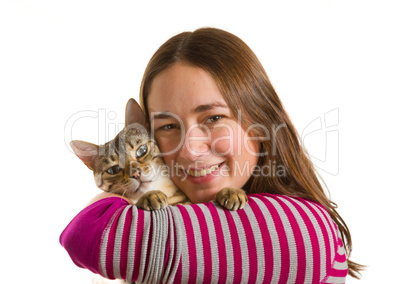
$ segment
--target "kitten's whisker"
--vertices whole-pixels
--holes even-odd
[[[121,197],[125,197],[125,195],[128,189],[126,188],[121,195],[123,196]]]

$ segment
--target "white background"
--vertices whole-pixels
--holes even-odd
[[[109,1],[47,1],[1,0],[0,5],[0,27],[1,163],[1,215],[0,253],[1,261],[1,283],[21,282],[38,283],[89,283],[92,274],[75,266],[58,242],[61,231],[79,210],[99,191],[94,184],[91,173],[70,151],[66,144],[70,138],[102,143],[114,136],[116,125],[124,121],[123,113],[126,101],[131,97],[137,98],[142,74],[151,56],[162,43],[175,34],[206,26],[221,28],[236,34],[250,46],[260,59],[299,133],[305,136],[305,144],[327,185],[340,213],[347,222],[353,237],[353,260],[369,265],[361,281],[348,279],[348,283],[402,283],[400,275],[402,250],[400,234],[401,162],[401,81],[402,75],[401,10],[396,1],[337,1],[333,0],[301,1],[218,1]],[[73,120],[69,119],[95,114],[106,119],[98,130],[98,119],[89,117]]]

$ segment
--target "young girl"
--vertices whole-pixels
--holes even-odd
[[[245,43],[235,36],[219,29],[204,28],[174,36],[159,48],[149,62],[142,81],[140,100],[175,184],[195,203],[205,203],[184,206],[170,207],[157,213],[143,212],[117,198],[103,198],[111,195],[103,194],[94,200],[102,199],[83,210],[70,224],[61,236],[61,242],[77,265],[88,268],[109,278],[123,278],[129,281],[148,282],[189,282],[324,283],[343,283],[347,273],[356,278],[363,266],[349,260],[351,249],[351,236],[345,223],[335,209],[336,205],[327,198],[306,153],[301,146],[298,135],[257,57]],[[229,212],[210,202],[223,187],[243,188],[249,196],[249,204],[242,210]],[[94,226],[83,235],[78,233],[82,227],[88,228],[88,223]]]

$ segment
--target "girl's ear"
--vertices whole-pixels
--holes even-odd
[[[76,140],[70,142],[70,145],[75,154],[81,159],[88,168],[94,171],[95,167],[95,164],[98,158],[99,150],[99,146],[88,142]]]
[[[129,127],[134,124],[139,124],[146,128],[148,128],[147,120],[143,111],[139,104],[133,99],[131,97],[127,103],[126,107],[125,120],[125,127]]]

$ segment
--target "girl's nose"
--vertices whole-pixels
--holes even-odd
[[[205,156],[209,154],[209,146],[211,138],[210,133],[203,128],[198,125],[194,125],[187,130],[183,145],[179,151],[179,155],[188,160],[192,161],[196,160],[200,157]]]

